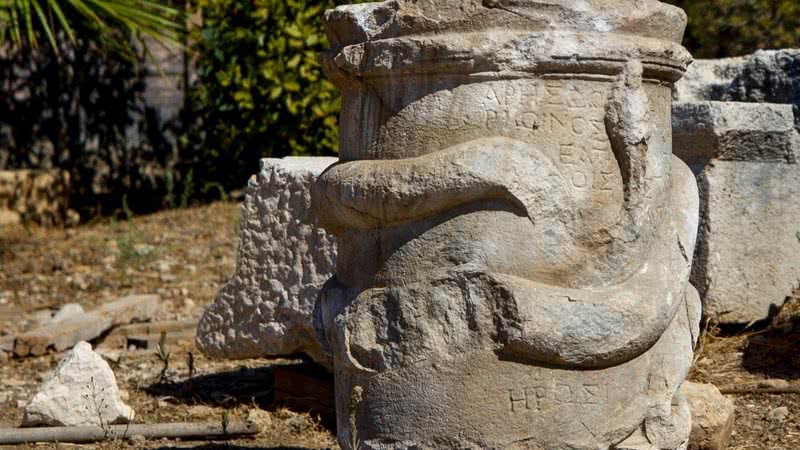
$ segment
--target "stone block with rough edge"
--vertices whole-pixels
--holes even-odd
[[[324,354],[315,338],[311,317],[320,288],[333,272],[336,259],[336,246],[333,237],[318,226],[316,216],[310,209],[311,184],[327,167],[336,162],[335,158],[311,157],[291,157],[282,159],[263,159],[259,174],[250,180],[241,210],[239,251],[236,272],[205,311],[199,323],[196,342],[201,351],[212,357],[237,359],[305,353],[321,364],[330,366],[330,359]]]
[[[134,419],[134,411],[121,400],[115,376],[108,364],[100,355],[92,351],[91,345],[86,342],[80,342],[61,360],[52,376],[43,383],[39,391],[25,408],[22,426],[102,426],[112,424],[128,423]]]
[[[702,170],[711,160],[754,161],[784,163],[794,163],[798,160],[797,133],[794,127],[794,117],[791,105],[764,103],[702,101],[677,103],[673,105],[672,125],[673,129],[673,152],[696,171]]]
[[[722,323],[743,324],[766,319],[776,312],[800,285],[800,168],[799,164],[780,164],[765,162],[715,161],[706,167],[697,178],[702,201],[701,224],[692,276],[693,283],[700,291],[703,298],[705,315]]]
[[[674,153],[690,165],[697,176],[701,201],[701,221],[691,281],[702,294],[705,316],[721,323],[744,324],[766,319],[777,310],[800,284],[800,227],[796,219],[800,213],[800,139],[794,125],[792,105],[784,104],[703,101],[676,103],[673,108]]]
[[[674,100],[682,102],[710,100],[767,103],[792,104],[794,109],[796,127],[800,128],[800,49],[779,49],[777,50],[760,50],[750,55],[733,58],[702,60],[696,60],[688,70],[685,77],[676,84],[674,92]]]
[[[692,417],[692,428],[688,449],[693,450],[726,450],[734,427],[735,410],[733,401],[723,395],[714,385],[690,382],[686,381],[682,386],[680,391],[688,401]]]

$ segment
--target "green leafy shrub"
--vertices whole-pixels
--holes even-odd
[[[800,2],[796,0],[665,0],[666,2],[683,8],[690,18],[684,43],[696,58],[716,58],[749,54],[759,49],[773,49],[800,46]]]
[[[198,57],[198,79],[190,96],[193,113],[199,115],[199,121],[186,137],[185,144],[189,152],[188,159],[200,189],[214,194],[219,189],[204,189],[206,184],[220,185],[226,189],[241,187],[248,176],[256,170],[258,158],[297,155],[335,155],[338,150],[338,114],[341,104],[339,93],[323,75],[318,60],[318,53],[328,47],[328,42],[323,30],[323,11],[345,2],[332,0],[199,0],[198,8],[202,12],[203,24],[194,34],[193,39]]]

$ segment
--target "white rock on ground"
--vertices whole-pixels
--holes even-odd
[[[198,325],[197,346],[206,354],[213,357],[237,359],[305,353],[324,365],[331,364],[316,340],[311,317],[320,287],[333,273],[336,257],[335,240],[317,225],[317,219],[310,209],[311,183],[337,158],[292,158],[262,160],[260,173],[250,181],[241,210],[239,247],[236,274],[220,291],[212,304],[208,306]]]
[[[690,450],[725,450],[730,439],[734,423],[734,405],[732,401],[723,395],[714,385],[689,382],[687,381],[681,386],[681,391],[689,403],[692,417],[692,428],[689,447]]]
[[[114,373],[100,355],[92,351],[91,345],[86,342],[80,342],[68,353],[58,365],[53,376],[43,383],[39,391],[25,408],[23,422],[23,426],[84,426],[126,423],[134,418],[134,410],[122,402]]]

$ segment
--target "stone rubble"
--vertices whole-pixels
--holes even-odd
[[[199,323],[196,342],[199,349],[211,357],[238,359],[305,353],[321,364],[330,366],[330,358],[325,355],[316,339],[311,318],[320,288],[332,274],[336,258],[336,247],[333,237],[318,226],[316,216],[311,209],[311,184],[327,167],[336,162],[336,158],[315,158],[291,157],[282,159],[263,159],[259,174],[250,180],[241,210],[239,247],[236,273],[219,292],[214,302],[207,307]]]
[[[733,401],[723,395],[714,385],[697,383],[687,381],[682,384],[681,391],[688,402],[692,417],[692,429],[688,449],[693,450],[725,450],[731,437],[733,429],[735,416],[735,410]]]
[[[122,402],[114,373],[100,355],[92,351],[91,345],[86,342],[80,342],[69,352],[64,357],[58,365],[52,377],[44,382],[39,391],[25,407],[23,422],[23,426],[100,426],[127,423],[134,419],[134,411]]]
[[[157,315],[161,307],[160,297],[156,295],[130,295],[101,306],[94,310],[81,314],[74,314],[78,310],[73,306],[68,307],[71,313],[64,312],[60,320],[56,321],[51,319],[41,324],[33,330],[14,337],[14,354],[21,357],[26,356],[38,356],[43,355],[51,349],[60,352],[71,348],[80,341],[88,341],[96,338],[113,327],[134,322],[147,322]]]

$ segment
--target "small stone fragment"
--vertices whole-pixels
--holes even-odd
[[[14,347],[14,343],[15,339],[14,336],[0,336],[0,351],[11,352],[13,351]]]
[[[682,384],[681,391],[689,403],[692,417],[692,427],[689,446],[689,450],[725,450],[730,439],[734,423],[734,405],[732,401],[723,395],[714,385],[697,383],[687,381]]]
[[[129,443],[135,447],[136,448],[141,448],[145,444],[147,440],[145,436],[141,435],[134,435],[129,438]]]
[[[766,417],[768,421],[783,422],[788,418],[790,412],[788,407],[778,407],[773,409],[768,413]]]
[[[784,389],[789,387],[790,385],[787,380],[779,379],[769,379],[758,382],[758,386],[761,388],[778,389]]]
[[[167,273],[161,273],[159,276],[161,282],[166,283],[172,283],[176,281],[177,279],[176,275]]]
[[[43,383],[39,391],[25,408],[23,426],[100,426],[104,424],[116,424],[130,422],[134,416],[134,411],[122,402],[114,373],[100,355],[92,351],[91,345],[86,342],[79,342],[59,363],[53,376]]]
[[[213,414],[213,409],[207,406],[203,405],[196,405],[188,408],[188,415],[196,417],[204,417],[209,416]]]

